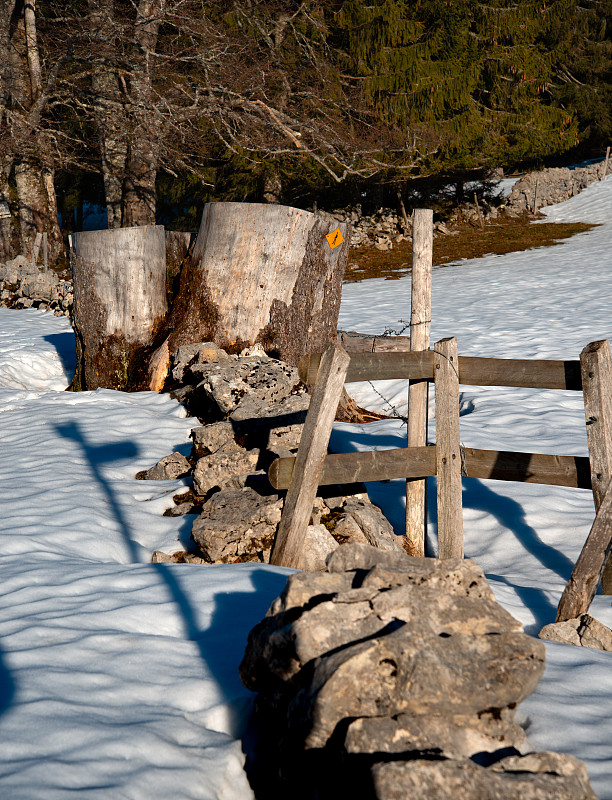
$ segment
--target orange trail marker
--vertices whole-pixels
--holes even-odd
[[[344,239],[339,228],[336,229],[336,230],[326,236],[330,247],[332,250],[343,243]]]

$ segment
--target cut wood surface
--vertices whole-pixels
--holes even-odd
[[[572,361],[501,359],[458,356],[459,383],[466,385],[501,386],[582,391],[580,363],[577,359]],[[407,379],[433,379],[433,351],[419,352],[386,352],[382,353],[360,352],[351,353],[351,362],[347,375],[346,383],[370,380]],[[304,356],[299,363],[300,378],[309,384],[315,383],[320,354]]]
[[[564,590],[558,608],[556,620],[558,622],[576,618],[587,612],[596,593],[605,566],[612,548],[612,487],[608,487],[588,537],[576,563],[569,581]]]
[[[434,347],[435,353],[434,371],[435,377],[436,450],[438,543],[438,558],[463,558],[464,553],[463,538],[463,528],[460,435],[459,416],[459,387],[457,367],[457,338],[447,338],[436,343]]]
[[[582,457],[462,448],[462,474],[467,477],[563,486],[586,489],[591,489],[588,457]],[[417,448],[399,448],[353,453],[327,455],[318,485],[375,481],[410,477],[415,478],[436,475],[436,448],[432,446]],[[270,467],[269,475],[272,485],[277,489],[288,489],[296,457],[287,457],[275,460]]]
[[[134,372],[140,365],[143,349],[150,346],[167,313],[166,249],[163,226],[141,226],[78,233],[74,235],[75,257],[73,261],[74,301],[74,322],[77,352],[77,370],[72,387],[91,390],[100,387],[119,389],[130,388]]]
[[[322,471],[335,415],[343,388],[349,357],[340,345],[331,345],[324,354],[321,362],[319,378],[313,392],[284,505],[282,516],[270,560],[273,565],[297,568]]]
[[[591,477],[595,507],[598,509],[608,488],[612,474],[612,362],[610,344],[606,339],[588,344],[583,350],[580,358],[584,397],[585,416],[591,468]],[[602,585],[604,594],[612,594],[612,564],[608,563],[603,574]]]
[[[413,216],[413,231],[410,333],[410,348],[412,352],[427,351],[430,343],[432,266],[433,250],[433,209],[415,209]],[[406,526],[403,546],[410,555],[420,557],[425,556],[427,479],[407,479],[406,488]],[[410,378],[408,394],[407,448],[426,446],[427,436],[428,394],[428,378]]]

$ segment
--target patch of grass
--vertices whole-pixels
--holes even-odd
[[[433,266],[441,266],[465,259],[479,258],[489,254],[502,254],[555,245],[568,238],[597,226],[584,223],[533,223],[528,217],[507,217],[488,224],[482,229],[466,224],[452,226],[456,234],[435,236],[433,246]],[[410,271],[412,264],[412,242],[402,242],[389,251],[380,251],[372,247],[351,249],[349,256],[349,264],[344,277],[344,283],[357,282],[368,278],[381,277],[388,279],[398,279]]]

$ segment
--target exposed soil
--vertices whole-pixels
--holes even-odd
[[[481,228],[465,223],[452,224],[452,235],[435,235],[433,247],[433,266],[442,266],[462,260],[482,257],[489,254],[501,254],[554,245],[578,233],[587,231],[597,226],[584,223],[534,223],[530,217],[504,217]],[[410,271],[412,260],[412,242],[401,242],[388,251],[380,251],[372,247],[352,248],[349,254],[349,263],[344,278],[345,283],[361,281],[367,278],[382,277],[389,279],[398,279]]]

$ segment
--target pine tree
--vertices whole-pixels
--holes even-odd
[[[514,3],[509,0],[492,0],[487,4],[460,1],[422,0],[412,3],[401,0],[381,0],[365,3],[358,0],[348,0],[342,6],[340,16],[346,56],[355,83],[361,82],[363,97],[375,107],[382,124],[404,127],[417,137],[437,143],[436,153],[427,161],[430,172],[456,172],[539,159],[575,146],[577,130],[576,114],[556,105],[549,89],[555,73],[555,43],[551,34],[557,18],[576,4],[563,0]]]

